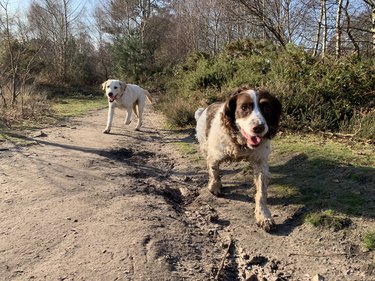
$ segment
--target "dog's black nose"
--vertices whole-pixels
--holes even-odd
[[[111,92],[109,93],[108,94],[109,97],[113,96],[113,93]]]
[[[261,134],[265,129],[265,125],[263,124],[259,124],[253,128],[253,132],[257,134]]]

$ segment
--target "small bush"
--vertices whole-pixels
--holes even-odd
[[[161,98],[161,101],[156,105],[156,109],[162,111],[167,118],[174,126],[183,127],[190,125],[195,124],[194,113],[198,107],[195,103],[185,99],[177,98],[174,96],[169,96],[166,98]]]
[[[317,212],[308,214],[305,218],[305,222],[306,222],[316,227],[321,227],[325,228],[332,229],[336,231],[340,230],[350,225],[351,224],[351,220],[349,218],[341,216],[336,213],[332,210],[328,210],[321,212]]]
[[[368,250],[374,250],[375,248],[375,231],[370,231],[365,235],[363,239],[363,243],[364,247]]]
[[[291,198],[300,196],[301,194],[297,188],[293,186],[286,185],[282,185],[278,184],[280,185],[276,185],[274,189],[274,193],[283,198]]]
[[[364,109],[362,108],[353,112],[352,118],[343,120],[344,121],[340,123],[340,127],[339,131],[344,133],[348,133],[348,134],[352,133],[356,136],[363,139],[370,139],[375,140],[375,109]]]

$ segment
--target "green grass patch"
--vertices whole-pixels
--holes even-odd
[[[31,145],[36,143],[34,139],[29,138],[21,133],[17,133],[12,130],[5,129],[1,129],[0,127],[0,146],[2,142],[7,142],[22,146],[26,146]]]
[[[364,235],[363,242],[364,247],[368,250],[374,250],[375,248],[375,229],[374,231],[370,231]]]
[[[298,189],[294,186],[293,186],[281,184],[279,185],[277,185],[271,190],[273,194],[277,195],[278,197],[285,198],[293,198],[297,197],[301,195]]]
[[[351,220],[348,218],[344,216],[338,214],[334,211],[330,209],[320,212],[315,212],[308,214],[305,218],[305,222],[310,224],[314,226],[315,227],[320,227],[330,229],[337,231],[343,229],[347,227],[351,224]]]
[[[281,199],[281,204],[303,204],[313,211],[318,211],[322,209],[332,209],[340,213],[358,216],[375,217],[375,191],[373,187],[375,180],[375,156],[373,152],[374,146],[371,144],[339,139],[331,139],[318,135],[308,135],[284,134],[275,139],[270,160],[270,170],[273,176],[270,188],[270,195]]]
[[[344,140],[329,138],[318,135],[312,135],[303,134],[305,135],[293,134],[285,134],[276,138],[273,146],[275,151],[281,154],[302,153],[306,154],[312,160],[327,160],[331,162],[339,162],[342,164],[346,164],[359,166],[363,165],[368,166],[375,167],[375,163],[374,144],[366,143],[356,141]]]
[[[168,133],[172,143],[178,152],[182,154],[186,158],[193,163],[197,163],[201,161],[204,165],[199,149],[198,145],[195,144],[195,137],[194,132],[195,132],[193,128],[181,129],[175,128],[177,127],[169,125],[165,129],[169,131]]]
[[[176,144],[180,152],[184,153],[182,154],[192,155],[197,153],[197,152],[196,148],[190,143],[178,142]]]
[[[47,102],[52,106],[48,108],[53,110],[46,110],[37,114],[38,118],[32,119],[34,118],[22,119],[11,123],[11,128],[4,127],[0,127],[0,143],[7,142],[23,146],[32,144],[35,142],[28,137],[26,132],[42,128],[48,125],[55,125],[63,119],[69,117],[82,116],[90,111],[107,107],[107,102],[103,95],[85,95],[77,93],[73,95],[59,96]]]
[[[79,116],[88,112],[96,109],[105,108],[107,105],[106,99],[101,96],[83,96],[80,95],[73,97],[60,98],[53,102],[52,108],[57,117],[70,117]]]
[[[354,216],[375,217],[375,191],[373,187],[375,180],[375,157],[372,144],[355,142],[341,139],[329,139],[320,135],[282,134],[273,141],[273,151],[270,158],[270,171],[272,175],[271,184],[269,188],[270,197],[276,198],[279,205],[287,204],[303,205],[313,212],[320,212],[320,210],[330,209],[342,214]],[[182,138],[179,138],[179,130],[173,128],[171,132],[176,136],[176,148],[190,160],[196,162],[201,162],[204,166],[204,161],[200,154],[198,145],[195,145],[193,133],[186,137],[186,130],[180,130]],[[251,165],[243,170],[243,176],[247,176],[252,173]]]

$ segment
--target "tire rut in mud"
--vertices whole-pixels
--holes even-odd
[[[166,155],[159,152],[141,150],[141,146],[133,148],[116,148],[104,151],[101,154],[106,162],[112,162],[117,166],[124,167],[122,176],[131,178],[132,186],[126,188],[134,194],[159,197],[174,210],[173,218],[185,225],[189,236],[202,236],[206,242],[199,241],[189,238],[192,243],[189,247],[189,256],[195,256],[196,264],[187,266],[184,263],[186,256],[177,254],[173,249],[173,241],[158,242],[159,254],[165,256],[171,271],[180,271],[199,270],[205,272],[207,280],[227,281],[248,280],[262,280],[262,278],[275,278],[280,281],[288,279],[288,275],[278,268],[279,261],[261,254],[247,253],[240,245],[239,241],[229,238],[232,231],[229,222],[219,216],[215,209],[207,202],[201,201],[197,204],[193,203],[201,192],[202,187],[205,183],[205,176],[199,176],[189,175],[184,177],[176,176],[182,174],[174,168],[176,163]],[[206,254],[205,269],[199,265],[203,259]],[[129,195],[129,192],[122,192],[122,195]],[[150,236],[145,243],[151,240]],[[195,242],[199,247],[195,248]]]
[[[128,166],[124,175],[133,179],[134,185],[138,187],[137,190],[138,193],[153,194],[156,196],[162,196],[168,204],[173,205],[176,209],[180,208],[180,205],[184,205],[184,197],[179,186],[184,184],[171,177],[173,173],[174,162],[165,155],[156,153],[151,151],[145,151],[133,149],[120,148],[101,152],[101,156],[105,157],[109,161],[113,161],[117,162],[116,165],[123,165]],[[188,190],[188,198],[190,198],[195,192],[190,193]]]
[[[122,187],[127,191],[122,191],[118,196],[138,195],[155,198],[161,198],[172,212],[161,212],[159,217],[152,217],[152,219],[158,220],[161,224],[168,225],[168,221],[175,220],[181,228],[179,233],[174,237],[167,237],[159,241],[157,237],[150,236],[145,243],[154,240],[153,245],[157,245],[158,255],[163,256],[168,264],[171,272],[179,272],[187,280],[213,280],[218,268],[219,259],[223,251],[222,242],[219,236],[215,234],[217,230],[225,227],[218,218],[216,212],[205,205],[201,205],[198,209],[188,207],[199,194],[200,186],[202,182],[202,176],[188,175],[174,169],[175,164],[174,160],[159,152],[141,150],[139,146],[135,148],[116,148],[102,152],[103,161],[114,164],[118,170],[124,171],[124,175],[132,186]],[[115,179],[121,181],[119,177]]]
[[[209,202],[201,202],[197,204],[192,204],[200,193],[204,181],[201,177],[187,176],[188,181],[175,176],[179,173],[174,168],[175,162],[164,154],[141,150],[139,148],[122,148],[105,151],[101,154],[109,161],[115,161],[117,165],[127,165],[126,176],[132,178],[133,185],[137,187],[134,191],[138,194],[150,195],[162,198],[175,212],[175,218],[194,231],[188,231],[189,235],[205,237],[205,245],[198,250],[192,246],[190,255],[195,256],[197,263],[192,266],[192,270],[204,270],[198,265],[205,255],[209,256],[209,269],[205,268],[207,280],[228,281],[253,280],[260,280],[264,277],[281,281],[289,278],[277,268],[280,262],[260,254],[250,254],[241,248],[239,241],[230,238],[231,229],[230,222],[221,218]],[[183,271],[183,257],[173,252],[170,243],[159,243],[159,250],[170,264],[171,271]],[[199,245],[203,241],[193,241]]]

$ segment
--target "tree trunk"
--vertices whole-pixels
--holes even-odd
[[[7,102],[4,95],[3,96],[3,91],[1,87],[0,89],[0,97],[2,98],[3,102],[3,107],[6,108],[7,108]]]
[[[11,96],[11,106],[14,107],[16,103],[17,97],[16,80],[16,71],[14,68],[12,75],[11,82],[10,80],[11,86],[10,84]]]
[[[313,56],[315,56],[317,55],[320,41],[321,31],[322,24],[323,18],[323,14],[324,10],[323,5],[323,1],[321,2],[320,11],[320,18],[319,18],[317,30],[316,37],[315,48],[314,46]]]
[[[13,108],[16,104],[17,94],[16,81],[17,73],[16,56],[14,52],[14,49],[12,45],[12,41],[11,30],[9,21],[10,21],[8,13],[7,5],[5,8],[5,16],[6,14],[5,23],[5,31],[6,43],[8,48],[9,56],[9,62],[11,70],[11,75],[9,88],[11,95],[11,100],[10,104]]]
[[[287,24],[286,22],[287,27],[288,39],[288,43],[291,43],[292,41],[292,33],[290,21],[290,12],[291,0],[287,0],[285,4],[285,11],[284,11],[286,15],[287,20],[286,18]]]
[[[341,23],[342,5],[343,0],[338,0],[338,4],[336,16],[336,41],[335,52],[336,58],[339,58],[341,54],[341,38],[342,32]]]
[[[68,0],[64,0],[63,3],[64,8],[63,9],[63,37],[62,52],[62,56],[63,62],[62,60],[63,74],[62,72],[64,82],[67,82],[67,66],[68,68],[67,58],[68,54],[67,49],[69,37],[69,29],[68,10]]]
[[[327,19],[327,15],[326,0],[322,0],[321,5],[322,5],[323,23],[323,30],[322,47],[322,58],[324,58],[326,56],[327,46],[328,27]]]
[[[355,49],[355,54],[359,56],[360,52],[359,46],[356,40],[355,40],[353,35],[351,31],[351,19],[348,10],[348,8],[350,0],[347,0],[344,9],[347,23],[346,30],[347,33],[349,38],[353,44]]]

